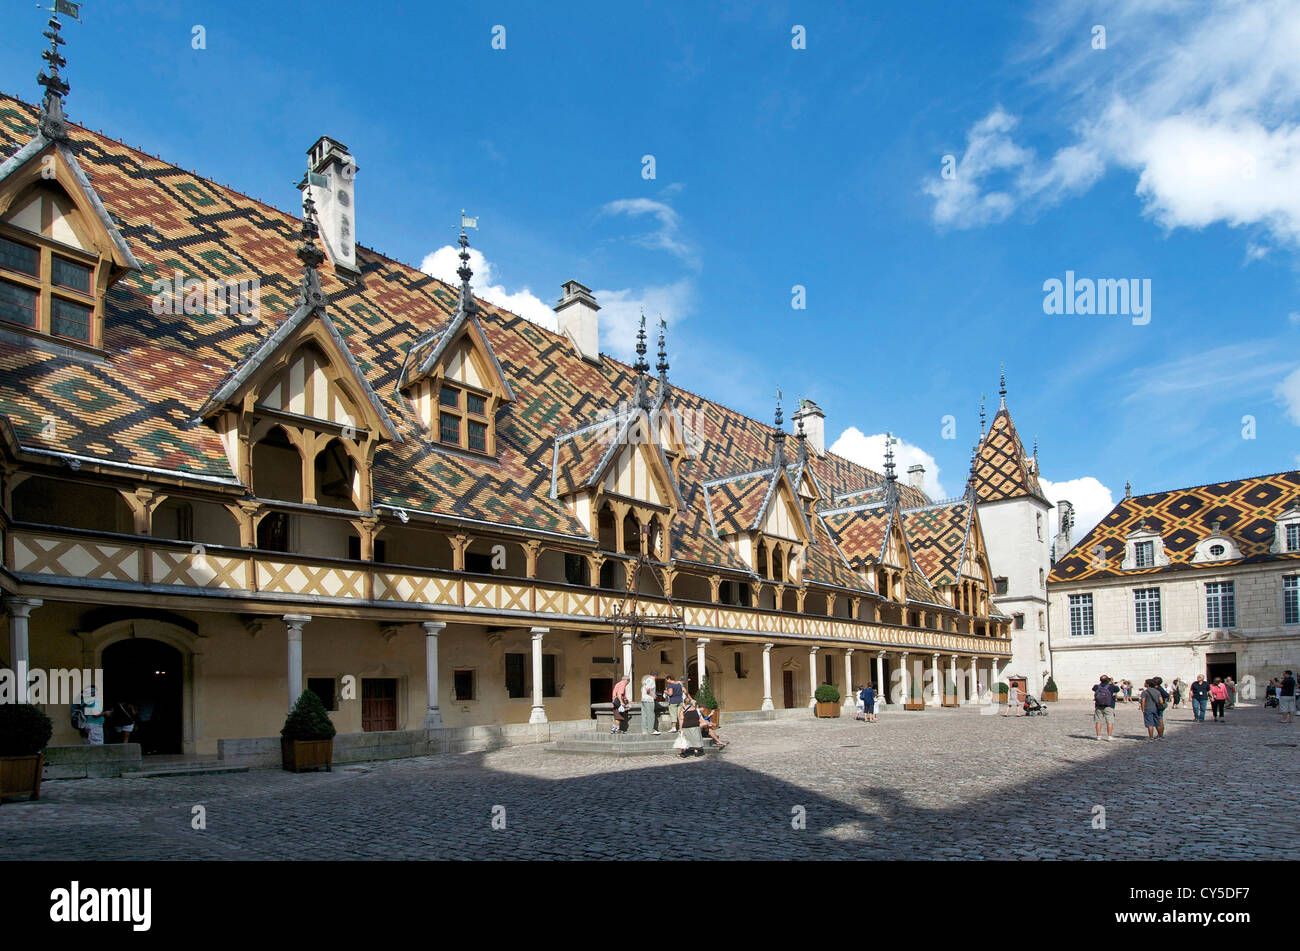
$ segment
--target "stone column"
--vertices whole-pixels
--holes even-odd
[[[819,647],[813,645],[810,649],[810,693],[809,708],[814,708],[816,703],[815,694],[818,685],[817,658]]]
[[[884,657],[886,652],[882,650],[877,652],[876,663],[876,691],[877,703],[882,705],[887,703],[887,686],[884,682]]]
[[[303,692],[303,647],[302,642],[304,625],[313,619],[309,615],[286,614],[282,619],[286,625],[288,640],[288,682],[289,708],[292,708]]]
[[[707,675],[706,662],[706,645],[710,643],[710,639],[706,638],[697,639],[697,693]]]
[[[764,645],[762,658],[763,668],[763,697],[761,709],[767,711],[775,709],[772,697],[771,654],[775,644],[769,643]]]
[[[544,724],[548,722],[543,701],[543,656],[542,649],[544,636],[549,632],[549,628],[541,627],[533,627],[530,631],[532,639],[532,659],[533,703],[529,720],[529,724]]]
[[[957,674],[957,655],[950,655],[949,676],[949,681],[953,686],[958,704],[961,702],[961,694],[958,683]]]
[[[900,657],[900,682],[901,694],[900,704],[905,704],[911,701],[910,686],[910,672],[908,668],[908,662],[909,652],[903,651]]]
[[[440,729],[443,725],[440,711],[439,698],[438,636],[446,626],[444,622],[427,621],[420,623],[426,633],[426,684],[427,706],[423,724],[424,729]]]
[[[29,621],[31,611],[42,606],[43,600],[28,598],[8,598],[3,602],[8,615],[9,633],[9,661],[12,667],[15,683],[15,703],[28,703],[29,697],[30,665]],[[76,702],[80,702],[80,698],[76,698]]]
[[[633,668],[633,650],[632,635],[623,635],[622,642],[624,674],[628,677],[629,681],[628,697],[630,704],[635,704],[639,699],[639,693],[634,694],[632,690]]]
[[[969,664],[968,702],[979,702],[978,687],[978,670],[977,657],[972,655]]]
[[[852,657],[855,649],[846,649],[844,655],[845,677],[845,689],[842,707],[844,712],[851,714],[856,713],[855,692],[855,685],[853,680]]]
[[[938,706],[942,705],[942,695],[943,683],[941,679],[939,664],[939,653],[935,651],[932,655],[932,671],[933,705]]]

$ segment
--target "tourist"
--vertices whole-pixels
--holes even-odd
[[[879,701],[876,692],[874,682],[865,687],[861,694],[864,706],[864,711],[868,722],[877,722],[876,708]]]
[[[88,686],[82,692],[82,707],[85,726],[82,732],[83,737],[88,745],[104,745],[104,729],[105,717],[102,702],[98,697],[95,686]]]
[[[1210,688],[1210,694],[1213,719],[1217,722],[1226,722],[1225,705],[1228,698],[1228,691],[1221,678],[1216,677]]]
[[[1205,712],[1210,693],[1210,685],[1206,682],[1204,674],[1198,674],[1195,682],[1191,684],[1189,689],[1194,717],[1197,722],[1205,723]]]
[[[1286,670],[1278,688],[1278,696],[1279,710],[1281,714],[1281,723],[1293,723],[1296,706],[1296,680],[1291,670]]]
[[[1132,685],[1130,680],[1126,679],[1120,683],[1125,701],[1127,702],[1132,700]]]
[[[1234,708],[1237,697],[1237,685],[1232,677],[1228,676],[1224,681],[1224,685],[1227,692],[1227,708]]]
[[[1115,718],[1115,698],[1119,691],[1118,687],[1112,683],[1109,677],[1103,674],[1100,678],[1099,683],[1093,686],[1095,708],[1094,713],[1094,723],[1097,741],[1102,739],[1102,723],[1106,725],[1106,741],[1112,741]]]
[[[1159,678],[1153,678],[1146,681],[1139,701],[1149,739],[1162,738],[1164,734],[1163,711],[1166,705],[1165,694],[1158,682]]]
[[[641,731],[643,735],[661,735],[657,727],[655,706],[657,673],[652,672],[642,677],[641,688]]]
[[[1172,683],[1172,702],[1174,708],[1179,708],[1182,700],[1182,682],[1180,678],[1175,678]]]
[[[668,674],[665,679],[665,695],[668,705],[668,714],[671,721],[670,732],[677,732],[684,691],[683,683],[672,675]]]
[[[111,713],[112,728],[117,737],[117,742],[123,744],[131,742],[136,723],[137,711],[130,702],[118,701],[113,705]]]
[[[630,674],[625,673],[615,686],[612,695],[612,703],[614,724],[610,732],[614,734],[626,732],[629,719],[630,701],[628,695],[628,690],[630,683]]]
[[[729,744],[722,742],[717,732],[717,726],[714,720],[717,709],[710,709],[700,708],[700,726],[702,737],[708,737],[712,739],[719,749],[724,748]]]
[[[861,721],[865,721],[865,703],[864,698],[865,688],[855,688],[854,693],[856,711],[855,720]]]
[[[1019,689],[1013,681],[1008,688],[1008,697],[1006,710],[1004,716],[1012,717],[1019,716],[1019,708],[1021,703]]]
[[[681,713],[681,733],[686,742],[686,747],[679,752],[679,757],[702,756],[704,752],[700,726],[700,717],[698,709],[693,699],[688,697],[683,706]]]

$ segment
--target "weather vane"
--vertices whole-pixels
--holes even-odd
[[[477,217],[467,217],[464,209],[462,209],[461,216],[461,229],[472,228],[478,230]]]
[[[79,17],[81,3],[70,2],[70,0],[55,0],[53,7],[45,7],[40,4],[36,5],[38,8],[57,15],[66,15],[78,23],[82,22]]]

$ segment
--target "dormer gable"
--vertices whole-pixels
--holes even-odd
[[[1127,535],[1124,541],[1124,549],[1120,570],[1141,570],[1166,566],[1171,562],[1165,551],[1162,537],[1159,531],[1144,520]]]
[[[94,348],[103,347],[104,295],[126,273],[140,267],[68,146],[39,136],[0,166],[0,322],[32,334]]]
[[[496,456],[496,414],[502,406],[514,400],[514,394],[478,320],[462,306],[450,325],[418,356],[414,371],[399,383],[399,388],[410,401],[417,416],[435,444],[491,456]]]
[[[1212,524],[1210,533],[1204,538],[1198,541],[1190,562],[1195,564],[1212,563],[1241,559],[1243,555],[1237,542],[1221,530],[1221,523],[1217,521]]]
[[[1300,505],[1293,504],[1285,511],[1278,515],[1275,525],[1274,538],[1269,550],[1273,554],[1300,553]]]

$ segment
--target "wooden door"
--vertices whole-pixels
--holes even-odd
[[[1017,697],[1022,704],[1027,696],[1027,680],[1024,678],[1010,678],[1009,685],[1018,691]]]
[[[795,697],[794,672],[790,670],[782,670],[783,680],[784,706],[787,710],[795,708]]]
[[[389,678],[363,678],[362,683],[362,728],[364,732],[393,731],[397,729],[397,680]]]

